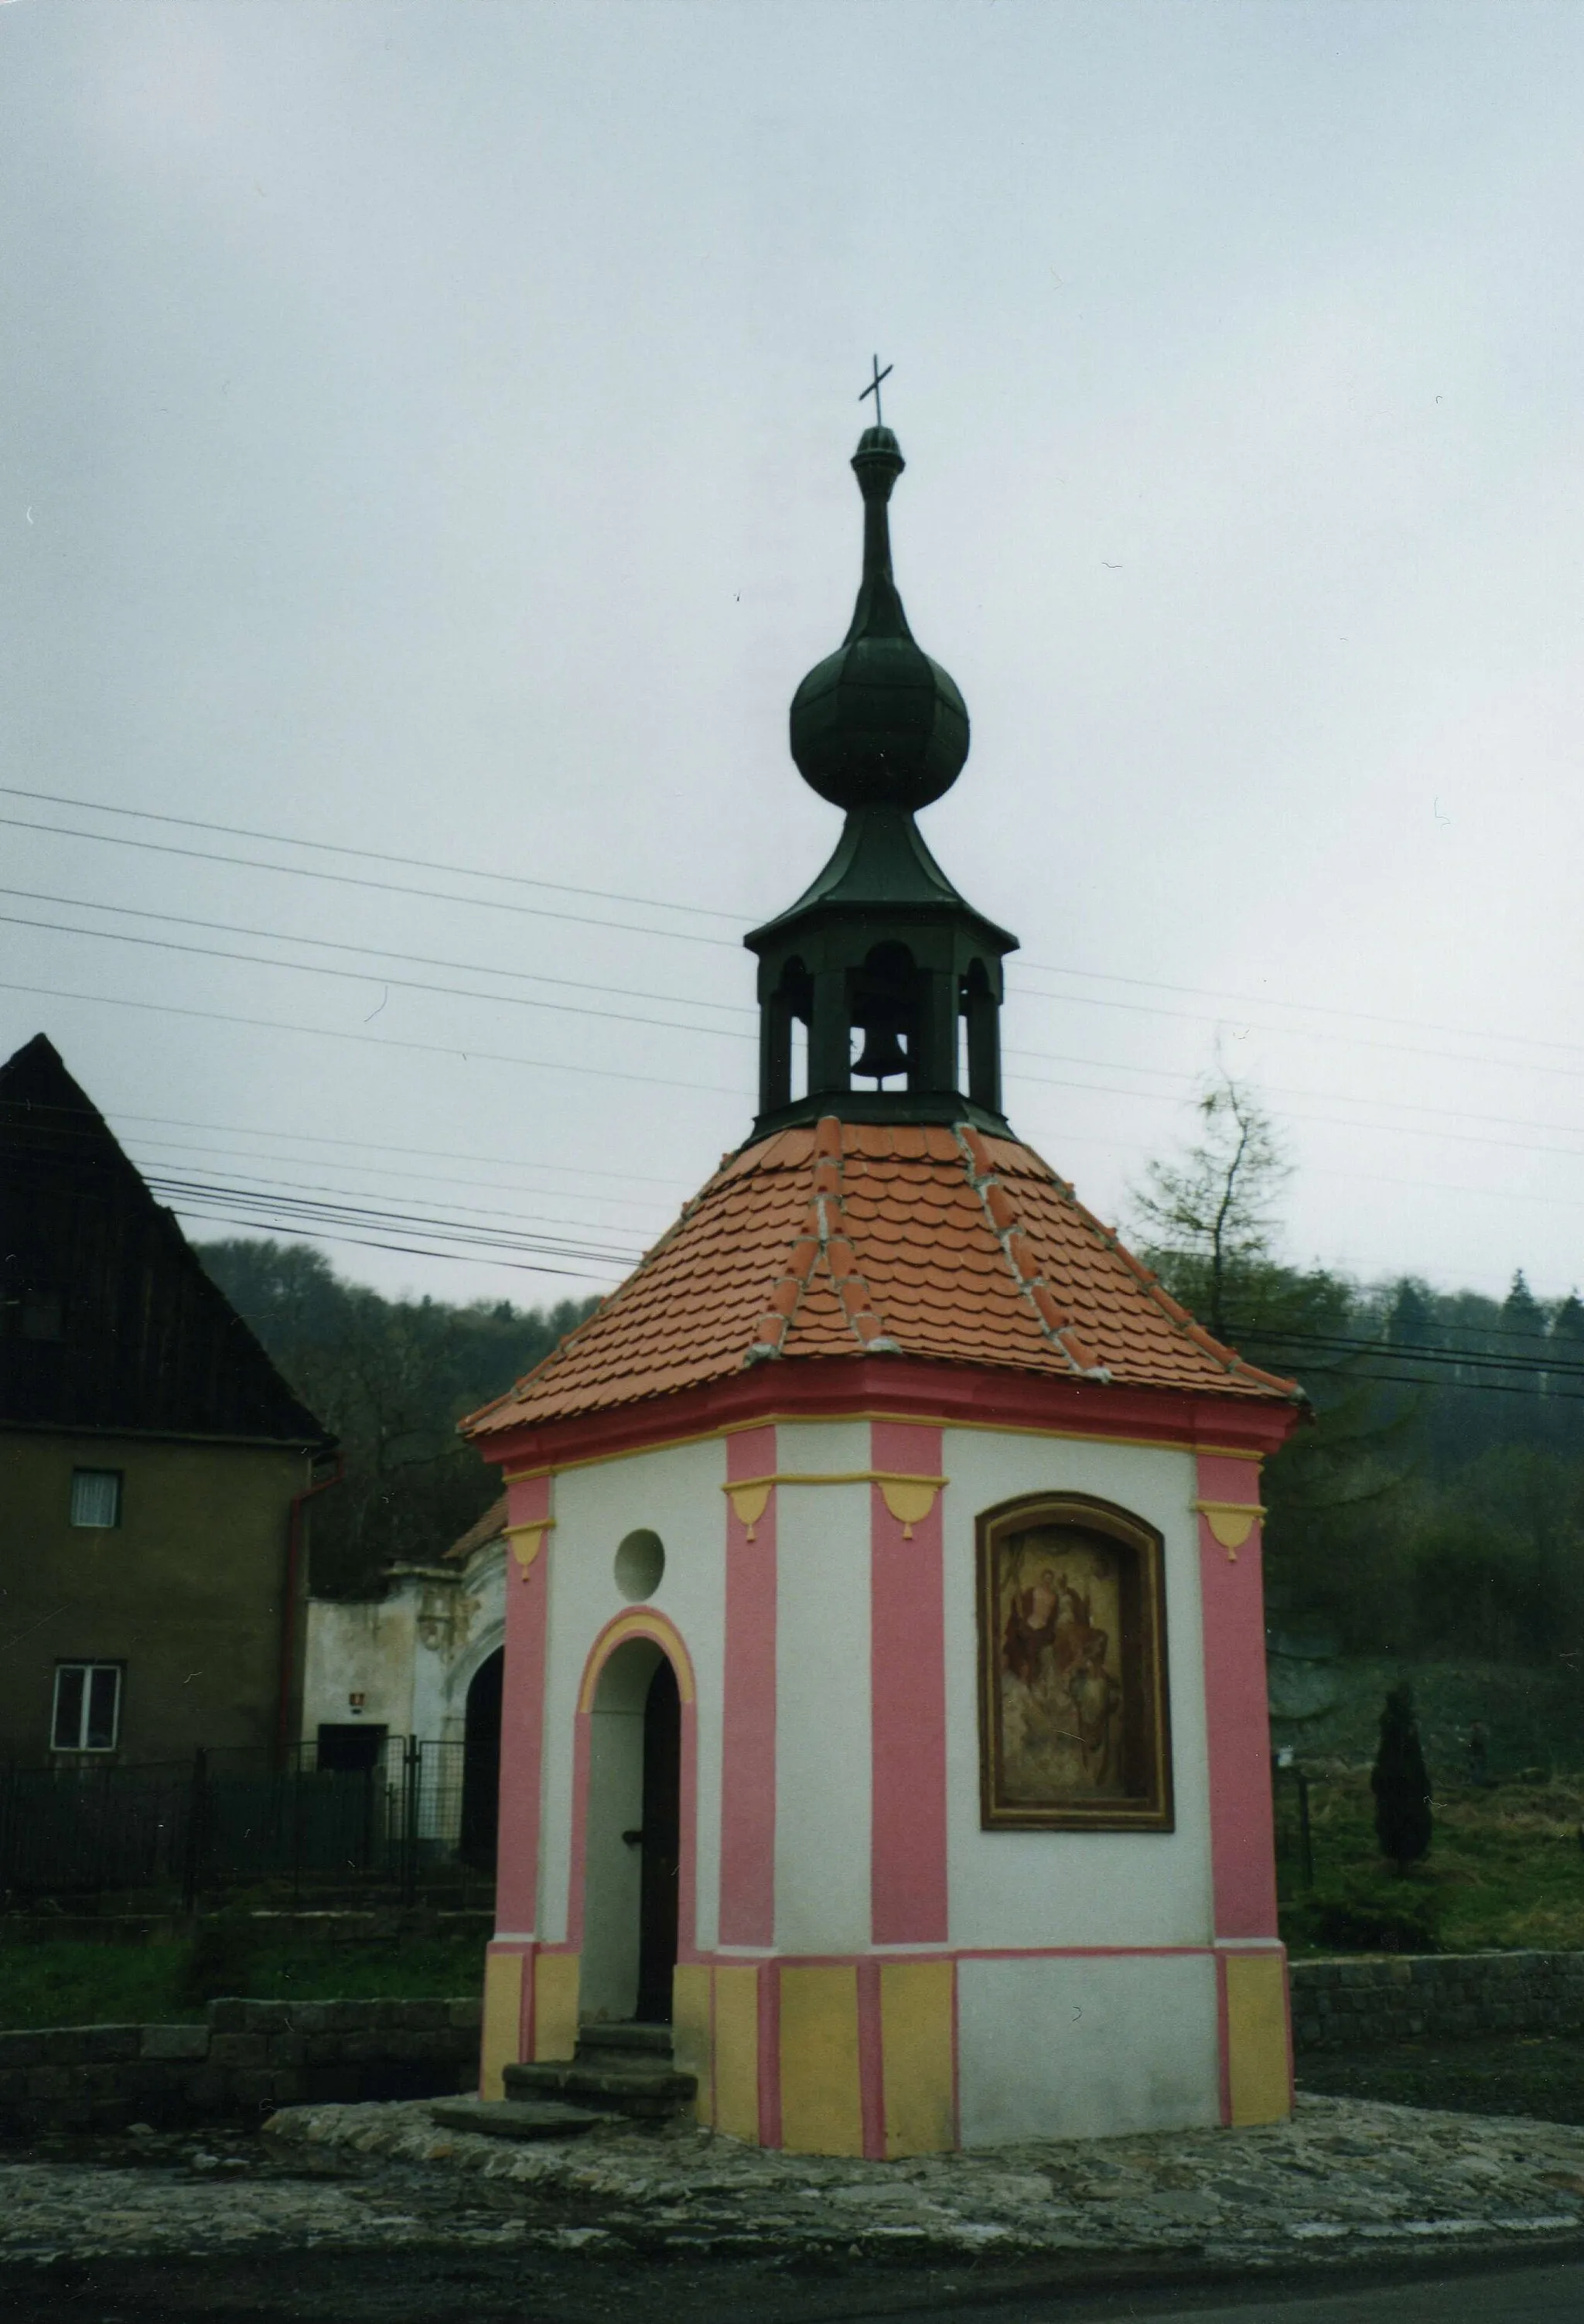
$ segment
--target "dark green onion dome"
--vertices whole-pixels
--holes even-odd
[[[841,648],[808,673],[794,696],[790,715],[790,750],[801,774],[820,797],[845,809],[884,805],[916,811],[942,797],[955,780],[968,754],[970,733],[967,708],[953,679],[915,642],[892,575],[887,503],[905,464],[895,434],[879,425],[865,430],[852,463],[865,503],[863,575],[852,623]]]

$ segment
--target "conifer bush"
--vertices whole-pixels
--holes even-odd
[[[1432,1837],[1431,1783],[1422,1748],[1411,1687],[1401,1683],[1388,1692],[1381,1720],[1379,1745],[1370,1780],[1375,1800],[1375,1826],[1381,1851],[1402,1874],[1428,1853]]]

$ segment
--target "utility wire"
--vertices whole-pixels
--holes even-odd
[[[211,1191],[230,1199],[240,1192],[252,1200],[326,1202],[340,1206],[366,1207],[392,1201],[391,1195],[360,1196],[359,1189],[283,1179],[264,1179],[249,1173],[239,1174],[234,1184],[222,1180],[219,1173],[199,1166],[198,1172],[178,1175],[174,1166],[154,1164],[148,1171],[139,1170],[146,1184],[178,1185],[189,1189]],[[609,1222],[562,1218],[525,1218],[521,1213],[498,1205],[481,1205],[452,1201],[446,1205],[447,1213],[465,1221],[502,1222],[532,1234],[597,1235],[640,1231]],[[640,1254],[629,1250],[585,1251],[580,1244],[577,1255],[612,1258],[629,1263]],[[402,1213],[403,1221],[428,1227],[439,1222],[432,1218]]]
[[[471,1044],[423,1042],[394,1035],[374,1035],[133,999],[125,996],[89,994],[14,981],[0,981],[0,990],[46,997],[280,1031],[308,1038],[365,1043],[373,1047],[531,1068],[744,1099],[741,1089],[617,1069],[490,1051]],[[1538,1146],[1520,1139],[1505,1139],[1392,1121],[1351,1121],[1321,1114],[1297,1112],[1287,1117],[1376,1135],[1410,1136],[1490,1148],[1501,1152],[1552,1155],[1572,1160],[1580,1158],[1578,1148]],[[1165,1093],[1129,1089],[1049,1076],[1014,1073],[1008,1077],[1024,1085],[1058,1089],[1163,1106],[1175,1102]],[[1508,1117],[1458,1116],[1505,1125]],[[1393,1106],[1396,1102],[1342,1100],[1346,1102]]]
[[[509,1065],[590,1077],[607,1078],[741,1100],[741,1090],[725,1085],[703,1084],[665,1076],[493,1052],[468,1044],[424,1042],[392,1035],[376,1035],[296,1024],[236,1013],[198,1010],[173,1003],[151,1002],[121,996],[87,994],[14,981],[0,981],[0,990],[180,1017],[284,1032],[295,1036],[359,1043],[389,1049]]]
[[[433,872],[490,880],[587,898],[649,907],[695,916],[735,921],[739,916],[717,908],[677,903],[673,900],[544,880],[493,868],[446,862],[194,818],[99,801],[89,801],[0,783],[0,795],[82,811],[117,816],[210,833]]]
[[[197,861],[258,870],[401,896],[460,905],[472,911],[489,910],[708,945],[739,951],[740,945],[730,939],[676,929],[657,928],[483,896],[468,896],[301,865],[283,865],[226,853],[134,838],[125,835],[86,832],[0,814],[0,825]]]
[[[88,928],[0,912],[0,924],[261,966],[344,981],[548,1010],[552,1012],[752,1042],[756,1035],[725,1026],[685,1026],[677,1020],[542,1000],[531,995],[493,993],[386,973],[339,969],[326,964],[281,961],[253,954],[110,929]],[[1536,1130],[1566,1136],[1581,1134],[1573,1126],[1520,1117],[1484,1114],[1468,1109],[1428,1106],[1414,1102],[1356,1096],[1345,1092],[1316,1092],[1272,1084],[1268,1093],[1308,1102],[1354,1104],[1497,1127]],[[1192,1088],[1196,1076],[1171,1069],[1112,1064],[1106,1060],[1008,1047],[1004,1056],[1132,1074]],[[1017,1078],[1099,1093],[1162,1102],[1156,1093],[1023,1075]],[[1394,1129],[1395,1124],[1358,1124],[1345,1120],[1333,1126]],[[1511,1145],[1514,1141],[1476,1139],[1469,1142]],[[1325,1120],[1325,1116],[1309,1115],[1299,1118]],[[1524,1148],[1538,1151],[1572,1151],[1569,1149]],[[1551,1072],[1570,1072],[1565,1068],[1540,1068]]]
[[[533,878],[482,867],[446,863],[299,837],[0,784],[0,794],[78,810],[100,813],[411,868],[536,887],[552,891],[741,923],[741,915],[721,909]],[[1430,1020],[1195,986],[1177,982],[1091,971],[1023,958],[1021,970],[1070,979],[1112,983],[1223,1001],[1243,1008],[1274,1007],[1295,1012],[1441,1033],[1460,1040],[1497,1039],[1514,1046],[1558,1049],[1584,1056],[1584,1045],[1490,1030],[1478,1031]],[[19,827],[56,832],[56,835],[115,840],[116,835],[79,832],[29,823]],[[251,865],[287,872],[308,868],[287,865]],[[1303,1028],[1277,1027],[1261,1028],[1281,1032]],[[404,887],[396,893],[426,893]],[[242,860],[216,856],[209,860],[227,862]],[[618,926],[600,919],[590,925]],[[479,899],[447,898],[463,903]]]
[[[281,1215],[322,1224],[437,1232],[447,1240],[487,1249],[537,1252],[561,1259],[579,1259],[629,1267],[642,1254],[637,1251],[585,1245],[539,1234],[511,1234],[498,1227],[487,1227],[445,1216],[407,1212],[365,1204],[338,1202],[321,1197],[258,1190],[255,1186],[218,1185],[152,1173],[144,1180],[150,1190],[178,1207],[189,1208],[195,1203],[247,1204]]]
[[[87,928],[0,912],[0,923],[184,954],[275,968],[295,973],[356,982],[365,987],[376,985],[627,1023],[753,1042],[757,1035],[728,1027],[680,1025],[675,1019],[648,1017],[513,993],[493,993],[379,972],[337,968],[327,963],[283,961],[253,954],[184,942],[180,939],[139,936],[124,930]]]
[[[351,1139],[298,1130],[284,1131],[258,1126],[218,1125],[177,1118],[121,1113],[119,1120],[170,1128],[192,1129],[212,1134],[269,1138],[299,1144],[322,1145],[480,1164],[485,1167],[517,1167],[516,1157],[456,1155],[448,1149],[418,1148],[394,1145],[383,1139]],[[677,1177],[659,1177],[628,1172],[613,1172],[582,1165],[559,1166],[537,1160],[528,1166],[552,1175],[610,1178],[623,1182],[676,1188],[682,1183]],[[80,1108],[29,1101],[27,1110],[31,1115],[55,1111],[72,1118],[80,1115]],[[0,1108],[17,1105],[17,1101],[0,1098]]]
[[[490,964],[402,952],[399,948],[367,945],[141,908],[60,896],[30,889],[0,887],[0,896],[222,934],[244,936],[282,945],[336,951],[372,960],[440,967],[465,973],[598,992],[612,997],[633,998],[747,1018],[756,1013],[750,1004],[713,1001],[493,966]],[[1313,1027],[1254,1024],[1250,1028],[1283,1038],[1292,1035],[1396,1055],[1406,1055],[1499,1071],[1535,1073],[1584,1081],[1584,1066],[1572,1067],[1531,1060],[1471,1056],[1417,1044],[1384,1040]],[[1026,1000],[1157,1017],[1172,1022],[1205,1023],[1219,1021],[1199,1012],[1165,1009],[1156,1004],[1119,1001],[1087,994],[1054,994],[1014,982],[1011,991]],[[1093,1065],[1193,1084],[1200,1077],[1143,1065],[1110,1066],[1110,1061],[1079,1058],[1008,1047],[1004,1054],[1053,1062]],[[500,995],[391,976],[386,970],[369,970],[366,979],[458,998],[516,1000],[518,1005],[530,1005],[518,996]],[[159,946],[161,940],[14,916],[3,916],[17,926],[40,927],[51,931]],[[302,971],[318,964],[264,958],[250,954],[221,951],[212,956]],[[583,1013],[622,1020],[660,1024],[668,1020],[627,1018],[625,1013],[589,1009]],[[166,940],[161,948],[180,951],[181,945]],[[732,1028],[701,1027],[684,1028],[705,1031]],[[530,1004],[548,1008],[557,1004],[536,1001]],[[203,947],[188,945],[187,950],[202,953]],[[1149,984],[1149,980],[1119,980]],[[754,1038],[744,1031],[734,1038]],[[617,925],[594,921],[595,926]]]
[[[758,1014],[751,1004],[720,1001],[638,988],[627,988],[481,963],[405,953],[395,947],[367,945],[220,920],[215,920],[24,889],[0,887],[0,897],[158,922],[167,925],[341,953],[380,961],[391,961],[576,990],[743,1016]],[[365,972],[369,982],[385,981],[383,971]]]

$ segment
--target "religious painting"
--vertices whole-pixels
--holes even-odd
[[[982,1824],[988,1829],[1124,1829],[1168,1831],[1173,1828],[1161,1538],[1155,1529],[1125,1510],[1077,1495],[1045,1495],[1008,1503],[981,1517],[978,1528]]]

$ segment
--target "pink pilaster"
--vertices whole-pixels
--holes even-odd
[[[1257,1517],[1244,1540],[1230,1549],[1216,1537],[1209,1515],[1200,1514],[1200,1541],[1215,1936],[1219,1939],[1275,1939],[1277,1929],[1260,1535]],[[1198,1459],[1199,1497],[1202,1502],[1257,1505],[1260,1471],[1253,1462],[1202,1453]]]
[[[944,1636],[942,1512],[940,1495],[909,1529],[889,1511],[881,1484],[871,1485],[870,1633],[871,1642],[871,1938],[879,1944],[944,1942],[948,1933]],[[871,1423],[871,1466],[882,1474],[935,1478],[941,1473],[942,1431],[903,1422]]]
[[[776,1773],[777,1497],[773,1487],[748,1539],[749,1528],[726,1496],[724,1657],[723,1700],[720,1941],[726,1945],[769,1946],[773,1942]],[[732,1483],[774,1476],[777,1463],[777,1431],[767,1425],[735,1432],[726,1438],[727,1480]]]
[[[530,1563],[523,1569],[508,1544],[499,1808],[496,1925],[502,1931],[523,1937],[535,1932],[540,1828],[548,1573],[553,1533],[547,1530]],[[509,1524],[514,1526],[548,1522],[551,1512],[551,1480],[543,1474],[509,1486]]]

